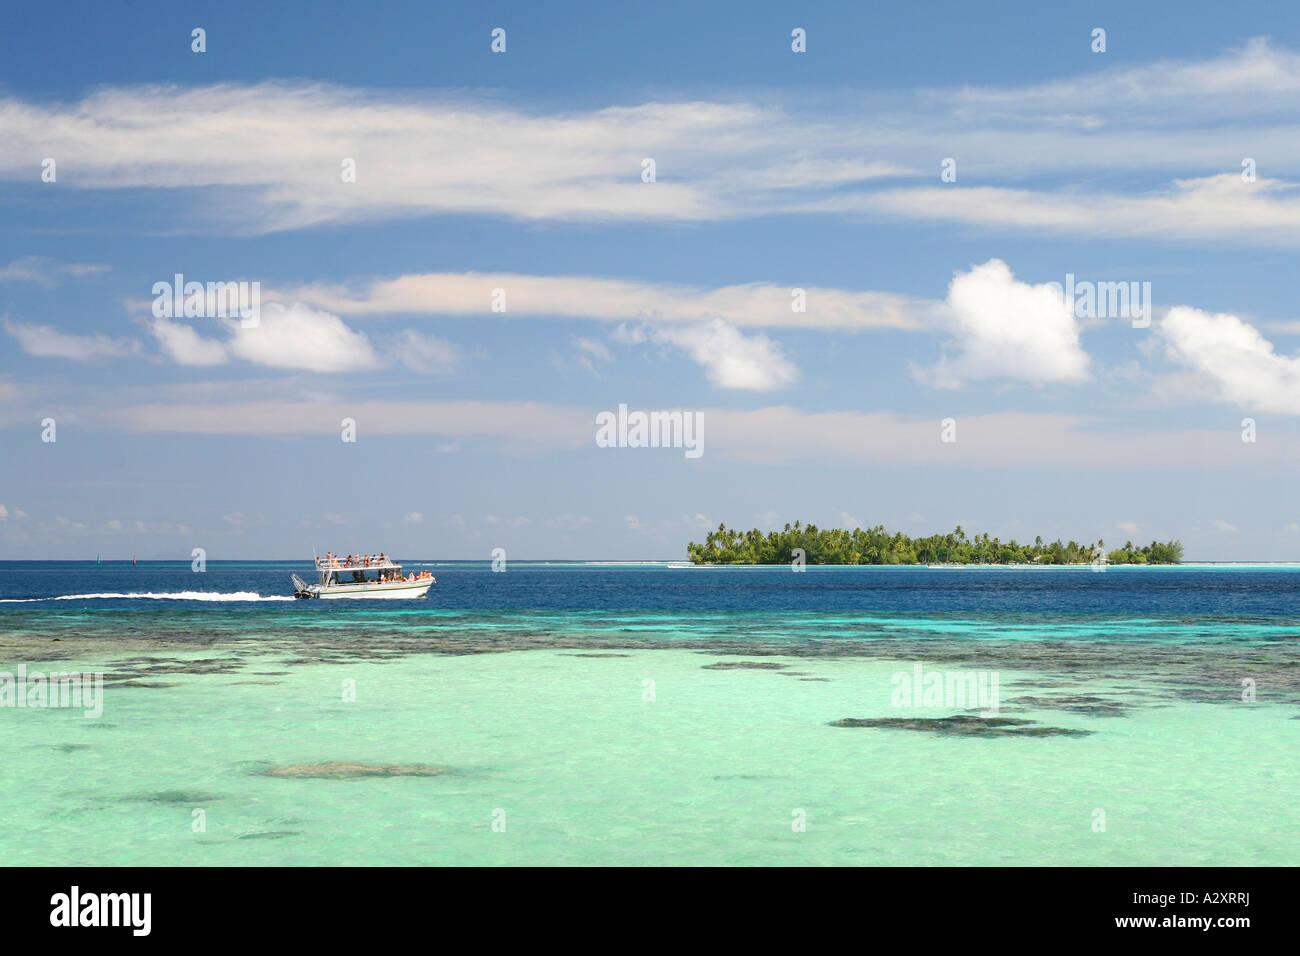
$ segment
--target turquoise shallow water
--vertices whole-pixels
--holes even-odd
[[[278,601],[285,567],[247,563],[192,576],[187,565],[111,569],[90,588],[66,567],[0,570],[0,672],[39,668],[103,672],[104,713],[0,706],[0,754],[10,771],[0,792],[0,860],[21,865],[502,864],[875,864],[1294,865],[1300,858],[1300,621],[1294,608],[1300,572],[1284,569],[927,573],[925,569],[821,569],[801,575],[778,569],[534,568],[493,575],[486,566],[440,568],[432,600],[396,605]],[[976,673],[997,677],[996,717],[970,698],[906,701],[895,694],[917,670],[947,678]],[[391,776],[303,776],[341,763]]]
[[[901,710],[891,704],[891,675],[913,668],[912,661],[763,657],[774,669],[713,669],[705,665],[751,659],[656,648],[597,658],[551,649],[482,655],[409,655],[396,660],[286,665],[281,658],[245,653],[166,653],[157,662],[212,670],[239,660],[228,673],[160,673],[140,685],[108,687],[102,717],[91,720],[72,710],[0,710],[0,753],[12,772],[0,798],[0,853],[11,864],[928,864],[1292,864],[1300,851],[1295,706],[1272,703],[1171,701],[1160,686],[1122,679],[1088,680],[1087,694],[1129,702],[1128,716],[1099,716],[1007,704],[1009,697],[1080,694],[1072,679],[1000,669],[1004,716],[1033,717],[1036,726],[1093,730],[1090,736],[969,738],[900,729],[829,726],[843,717],[945,716],[952,708]],[[450,771],[441,776],[334,779],[270,778],[269,767],[327,761],[437,765]],[[355,681],[356,702],[343,701],[343,681]],[[194,810],[204,810],[206,831],[194,832]],[[791,828],[798,810],[807,819],[804,833]],[[1093,830],[1098,809],[1105,811],[1105,832]]]

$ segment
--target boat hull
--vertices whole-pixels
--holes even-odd
[[[322,599],[411,599],[424,597],[433,583],[432,580],[421,581],[390,585],[358,585],[354,586],[344,585],[320,588],[312,588],[315,597]]]

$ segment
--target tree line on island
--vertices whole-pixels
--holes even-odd
[[[825,529],[797,522],[766,534],[756,528],[745,532],[722,525],[709,533],[703,543],[690,542],[687,547],[688,556],[694,564],[789,564],[796,560],[796,549],[803,549],[803,560],[810,565],[1010,564],[1064,565],[1102,563],[1125,565],[1178,564],[1182,559],[1183,546],[1178,540],[1135,547],[1131,541],[1107,553],[1102,539],[1092,544],[1060,541],[1044,542],[1040,535],[1032,544],[1020,544],[1014,539],[1004,542],[985,533],[969,539],[960,525],[951,533],[915,538],[883,528]]]

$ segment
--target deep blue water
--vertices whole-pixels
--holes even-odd
[[[255,594],[265,598],[291,595],[290,573],[314,579],[302,562],[209,562],[204,573],[194,573],[188,562],[112,562],[0,562],[0,621],[84,609],[222,611],[244,608],[266,618],[345,615],[375,611],[441,611],[854,612],[908,614],[1009,612],[1126,617],[1295,616],[1300,608],[1300,568],[1140,568],[1012,570],[1002,569],[944,570],[913,567],[810,568],[799,574],[787,567],[677,568],[658,566],[552,565],[511,564],[504,573],[493,573],[488,562],[406,562],[407,570],[431,566],[438,581],[426,599],[414,601],[228,601],[172,600],[144,597],[103,597],[31,601],[73,595]]]

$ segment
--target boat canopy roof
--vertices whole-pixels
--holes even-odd
[[[381,561],[373,557],[367,563],[364,559],[349,562],[344,559],[334,557],[328,560],[322,557],[317,559],[317,567],[322,570],[347,570],[351,571],[381,569],[400,569],[402,565],[390,559]]]

